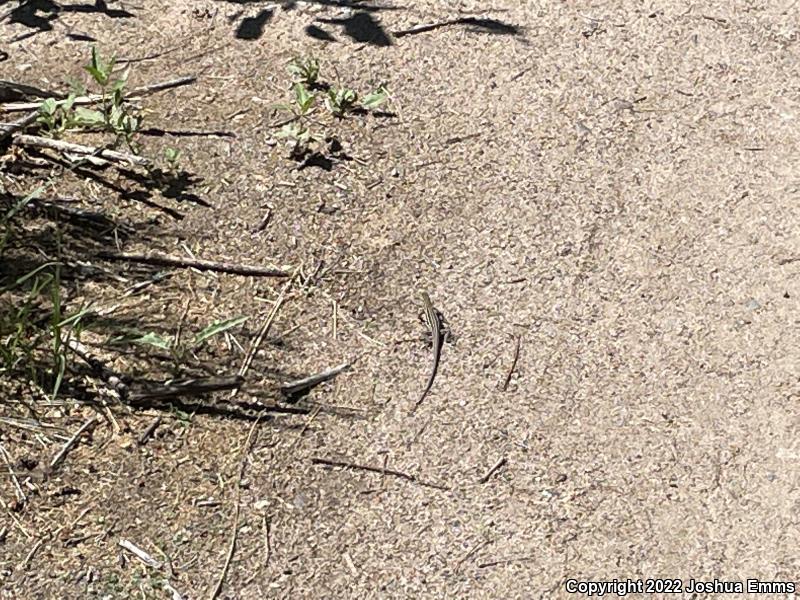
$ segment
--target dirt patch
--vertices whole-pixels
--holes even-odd
[[[101,385],[51,401],[36,387],[4,379],[2,440],[14,478],[3,477],[0,573],[8,597],[172,597],[207,597],[225,572],[220,597],[560,597],[566,580],[674,578],[797,582],[798,425],[796,347],[798,224],[797,182],[800,100],[790,84],[799,77],[794,9],[711,3],[701,9],[575,5],[540,8],[505,2],[488,9],[478,3],[206,3],[11,4],[0,22],[7,58],[0,63],[0,77],[50,89],[80,74],[92,40],[131,63],[131,86],[192,74],[199,82],[144,99],[147,151],[179,146],[188,179],[172,194],[118,170],[65,172],[43,198],[70,198],[114,221],[87,229],[32,212],[26,238],[15,239],[3,266],[3,277],[18,276],[36,264],[18,262],[30,246],[61,252],[73,262],[64,281],[67,312],[90,300],[107,309],[107,330],[86,333],[88,343],[120,372],[154,380],[235,374],[287,281],[180,269],[127,297],[126,290],[159,274],[160,269],[94,260],[99,251],[145,252],[300,269],[235,401],[306,408],[305,415],[269,414],[259,420],[247,445],[254,413],[219,415],[172,404],[138,409],[106,403]],[[314,53],[329,81],[364,91],[386,84],[391,115],[356,114],[340,120],[319,117],[324,161],[302,165],[288,158],[271,105],[291,98],[285,66],[292,57]],[[189,354],[191,370],[153,349],[102,351],[110,332],[128,327],[188,339],[211,323],[242,314],[250,320]],[[418,290],[426,290],[453,330],[431,393],[412,415],[431,367]],[[0,175],[9,202],[23,196],[51,173],[20,155]],[[278,391],[281,384],[349,361],[352,369],[291,403]],[[97,419],[54,470],[48,464],[89,418]],[[149,567],[118,543],[131,541],[158,562]],[[161,419],[144,444],[138,440],[156,417]],[[33,417],[53,429],[24,428]],[[518,338],[520,354],[505,389]]]

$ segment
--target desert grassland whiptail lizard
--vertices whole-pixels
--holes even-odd
[[[432,336],[432,346],[433,354],[431,372],[425,388],[420,397],[415,404],[411,412],[413,415],[430,391],[434,382],[439,366],[442,348],[447,332],[442,315],[433,305],[429,295],[424,290],[421,294],[424,311],[424,318]]]

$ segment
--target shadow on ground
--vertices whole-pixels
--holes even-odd
[[[393,45],[393,39],[409,35],[437,30],[449,26],[465,26],[469,32],[521,36],[521,27],[492,18],[464,17],[442,20],[403,31],[389,32],[375,14],[387,11],[403,11],[403,6],[379,6],[360,1],[311,0],[311,3],[326,7],[340,9],[345,14],[330,18],[317,18],[304,29],[309,37],[322,41],[331,42],[339,41],[336,35],[340,33],[355,43],[372,45],[378,47],[388,47]],[[260,10],[256,15],[243,17],[244,9],[229,18],[232,23],[240,19],[235,31],[235,38],[246,40],[256,40],[264,35],[266,26],[274,20],[276,10],[270,7]],[[298,9],[298,3],[291,0],[282,3],[281,10],[290,11]],[[224,2],[239,4],[262,4],[262,1],[234,0],[220,0]],[[329,26],[334,32],[322,27]]]

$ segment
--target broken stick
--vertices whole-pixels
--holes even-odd
[[[106,260],[130,262],[159,266],[182,268],[192,268],[202,271],[210,271],[252,276],[277,277],[289,277],[290,273],[284,270],[272,268],[202,260],[178,258],[164,255],[105,252],[100,252],[98,257]]]
[[[292,396],[311,388],[321,383],[331,379],[350,368],[350,363],[345,363],[338,366],[321,372],[302,379],[297,380],[281,385],[281,390],[284,395]]]
[[[479,483],[483,484],[487,482],[491,476],[503,466],[504,466],[507,461],[506,457],[501,457],[484,475],[484,476],[479,479]]]
[[[420,480],[416,476],[383,467],[377,467],[366,465],[361,465],[347,462],[316,457],[311,457],[312,464],[347,468],[355,470],[360,470],[397,477],[423,486],[430,487],[442,490],[449,490],[450,488],[446,486]]]
[[[151,166],[151,161],[143,157],[107,149],[88,146],[47,138],[25,134],[21,134],[13,137],[13,143],[24,146],[43,148],[54,150],[61,152],[74,153],[80,155],[95,156],[106,160],[123,163],[127,163],[145,167]]]
[[[197,77],[191,76],[187,76],[168,81],[142,86],[129,91],[126,95],[127,99],[142,97],[160,91],[194,83]],[[30,110],[38,110],[42,102],[8,102],[0,105],[0,110],[7,112],[16,112]],[[79,96],[74,99],[73,106],[90,105],[102,101],[104,97],[99,94],[94,94],[85,96]],[[67,100],[58,100],[56,104],[63,104]]]
[[[63,461],[67,454],[74,446],[83,433],[96,424],[96,417],[92,417],[87,420],[65,444],[59,452],[53,459],[50,464],[50,469],[54,469]]]

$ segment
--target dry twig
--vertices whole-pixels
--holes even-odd
[[[470,549],[458,562],[455,567],[455,573],[458,574],[463,563],[467,561],[471,557],[481,549],[490,543],[492,541],[487,539]]]
[[[152,568],[159,569],[163,567],[162,563],[140,548],[130,541],[122,538],[118,543],[119,546],[127,550],[133,554],[142,562],[146,565]]]
[[[75,445],[82,434],[90,428],[94,427],[97,421],[95,417],[92,417],[87,420],[65,444],[56,456],[52,460],[50,464],[50,469],[55,469],[65,458],[68,453]]]
[[[446,486],[420,480],[416,476],[383,467],[377,467],[365,465],[361,465],[348,462],[315,457],[311,457],[312,464],[347,468],[355,470],[361,470],[386,475],[390,475],[427,487],[448,491],[450,488]]]
[[[44,538],[40,538],[26,556],[23,561],[21,567],[22,570],[26,569],[27,566],[30,562],[36,553],[43,544],[45,540]]]
[[[349,369],[351,365],[348,363],[344,363],[333,368],[329,369],[323,371],[305,378],[297,380],[281,385],[281,389],[282,393],[288,396],[292,396],[297,394],[333,378],[339,374]]]
[[[512,377],[518,361],[520,352],[521,342],[521,335],[518,335],[516,341],[515,349],[510,368],[505,378],[504,382],[502,386],[502,391],[506,391]]]
[[[272,552],[270,536],[271,532],[271,518],[267,515],[263,515],[263,524],[264,540],[265,552],[264,565],[268,567]]]
[[[0,141],[4,140],[7,137],[18,131],[22,130],[34,123],[38,117],[38,110],[30,113],[26,116],[11,123],[4,123],[0,124]]]
[[[478,564],[478,568],[485,568],[499,565],[503,565],[510,564],[518,562],[530,562],[536,559],[532,556],[523,556],[521,557],[515,557],[491,561]]]
[[[92,147],[54,139],[24,134],[13,136],[13,143],[20,145],[54,150],[59,152],[74,153],[80,155],[90,156],[121,163],[128,163],[140,166],[147,167],[151,166],[151,161],[143,157],[103,148]]]
[[[142,445],[146,444],[149,439],[154,433],[160,424],[162,419],[161,416],[156,416],[144,431],[143,431],[138,440],[138,444]]]
[[[126,98],[131,99],[148,95],[157,92],[193,83],[197,80],[195,76],[187,76],[172,80],[143,86],[134,89],[127,92]],[[42,102],[9,102],[0,105],[0,110],[7,112],[16,112],[30,110],[38,110]],[[83,96],[79,96],[74,99],[73,106],[82,106],[94,104],[103,100],[103,95],[97,94]]]
[[[193,259],[187,259],[155,254],[146,254],[102,252],[97,257],[107,260],[115,261],[132,262],[151,265],[184,268],[192,268],[202,271],[211,271],[242,275],[274,277],[289,277],[290,273],[279,269]]]
[[[507,461],[506,457],[501,457],[484,475],[484,476],[479,479],[479,483],[483,484],[487,482],[492,475],[504,465],[505,465]]]

